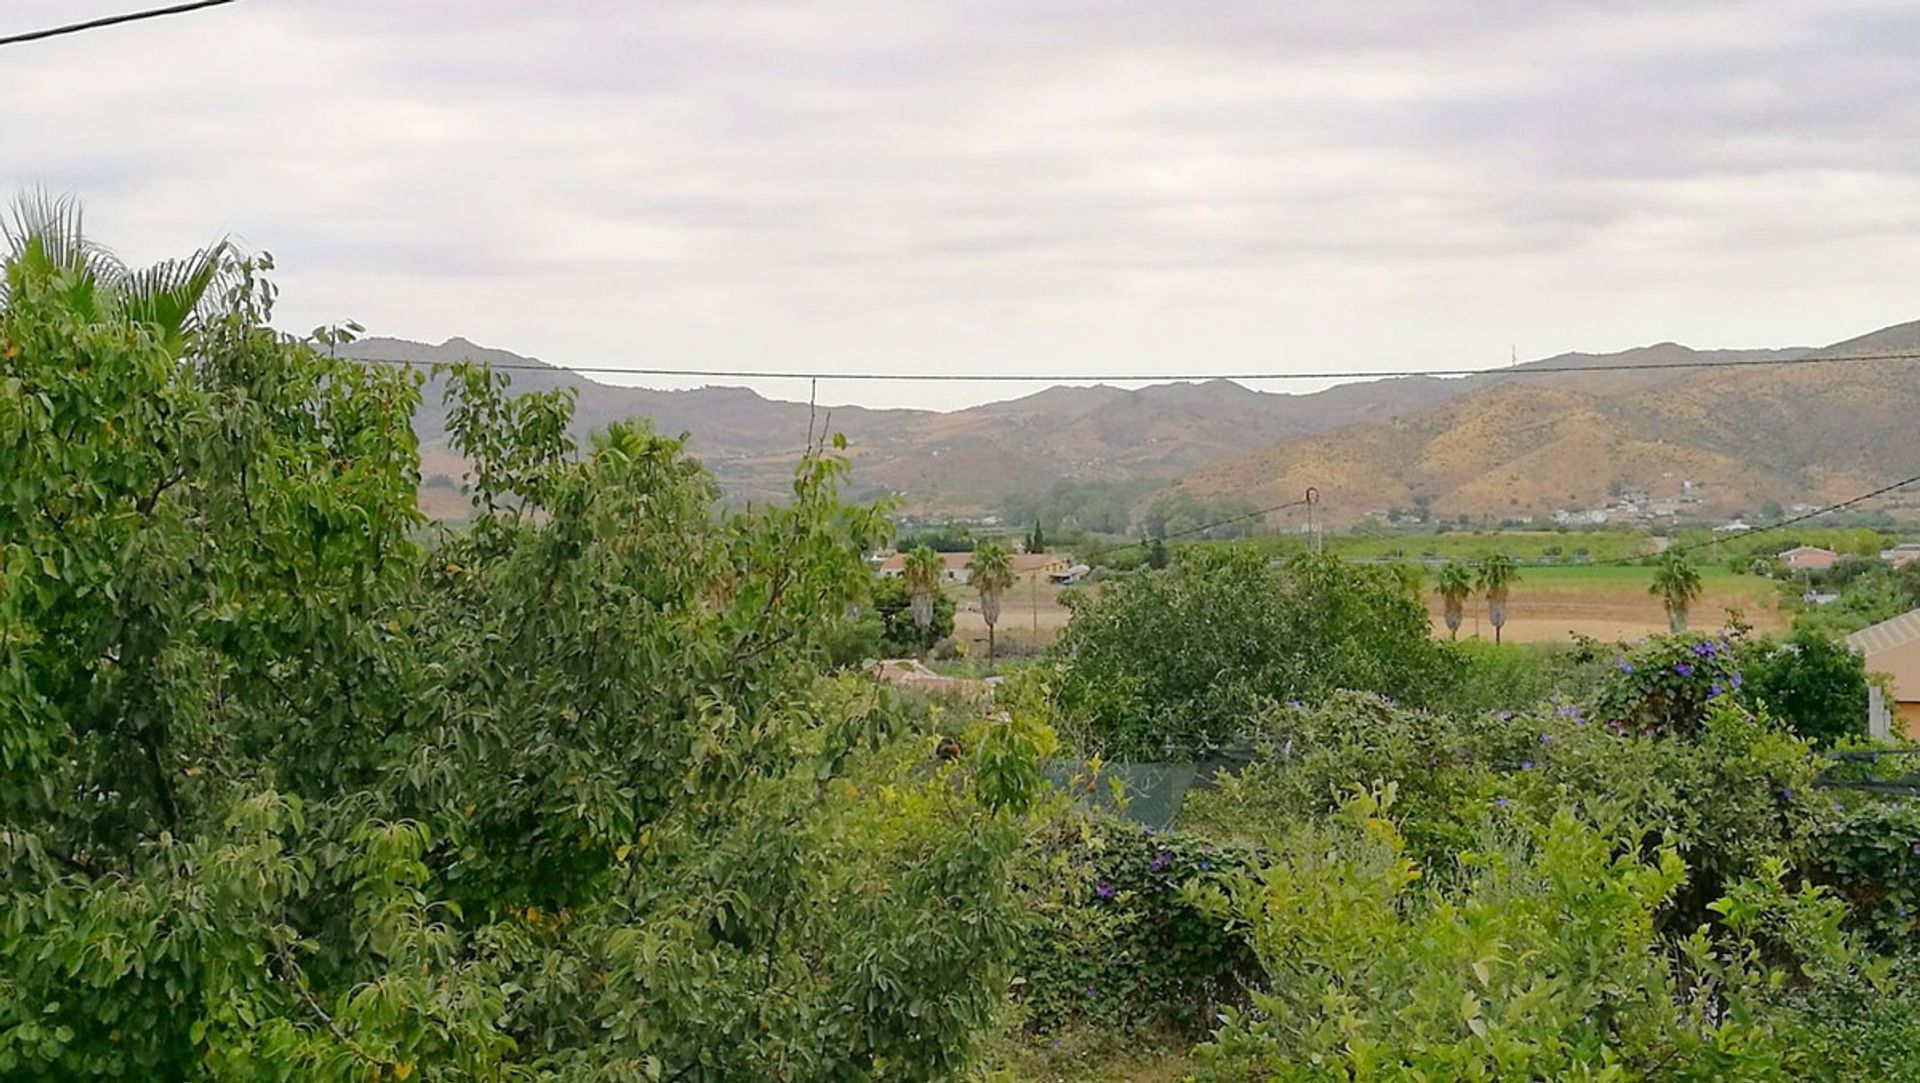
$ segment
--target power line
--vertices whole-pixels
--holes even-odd
[[[1521,376],[1731,368],[1786,367],[1862,362],[1920,360],[1920,351],[1893,352],[1777,359],[1640,362],[1602,365],[1537,365],[1518,368],[1477,369],[1465,368],[1420,370],[1202,373],[1023,373],[780,371],[602,366],[568,366],[515,362],[486,362],[495,370],[707,379],[841,381],[983,382],[1062,383],[1086,382],[1151,383],[1222,380],[1241,382],[1323,380],[1341,381],[1421,377],[1458,377],[1481,376],[1502,379]],[[448,362],[343,354],[341,359],[428,369]]]
[[[233,3],[238,0],[195,0],[169,6],[110,16],[38,30],[0,37],[0,46],[31,42],[134,22],[180,14]]]

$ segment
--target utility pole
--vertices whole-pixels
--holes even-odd
[[[1321,534],[1315,518],[1315,511],[1318,500],[1317,488],[1311,486],[1306,490],[1305,503],[1309,550],[1316,555],[1322,552]]]

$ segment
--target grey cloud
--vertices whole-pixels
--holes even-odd
[[[1214,357],[1261,354],[1280,336],[1328,364],[1371,365],[1378,337],[1354,320],[1393,321],[1400,339],[1433,342],[1432,364],[1471,363],[1464,343],[1525,337],[1545,352],[1690,336],[1705,345],[1814,340],[1848,320],[1911,318],[1896,283],[1919,273],[1920,11],[1905,3],[1762,0],[1744,5],[1393,1],[1353,4],[1018,0],[888,3],[343,2],[320,5],[251,0],[230,8],[0,52],[11,91],[0,103],[0,185],[45,184],[87,197],[103,236],[145,259],[228,230],[280,255],[293,325],[355,315],[384,333],[490,336],[501,345],[585,364],[637,343],[736,367],[777,367],[800,356],[992,366],[1106,369],[1151,361],[1144,342],[1203,341]],[[1756,262],[1795,258],[1821,265],[1853,260],[1846,287],[1790,293]],[[7,28],[75,18],[75,4],[33,0],[0,16]],[[1852,275],[1866,263],[1886,285],[1861,287]],[[990,348],[954,328],[991,328]],[[1611,314],[1577,309],[1603,296]]]

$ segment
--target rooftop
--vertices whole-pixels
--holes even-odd
[[[1848,646],[1869,654],[1905,645],[1920,640],[1920,609],[1916,609],[1850,634],[1846,639]]]

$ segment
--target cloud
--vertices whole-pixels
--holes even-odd
[[[1477,364],[1503,360],[1510,342],[1535,355],[1672,338],[1709,346],[1817,342],[1914,316],[1907,287],[1920,267],[1919,12],[1906,3],[1767,0],[1737,5],[1489,2],[1308,5],[993,0],[985,3],[687,4],[247,0],[226,8],[0,51],[10,91],[0,103],[0,185],[42,184],[85,197],[96,232],[135,258],[156,258],[227,232],[278,255],[289,327],[355,317],[376,331],[429,339],[457,334],[566,363],[1093,372]],[[1000,390],[945,386],[841,388],[840,398],[948,404]],[[124,5],[36,0],[8,6],[4,29],[62,22]]]

